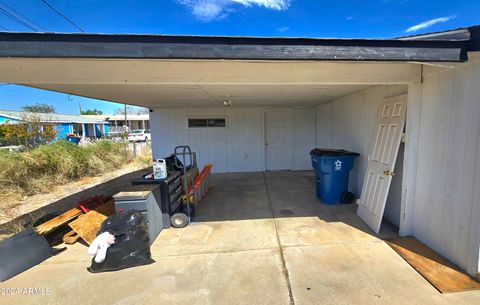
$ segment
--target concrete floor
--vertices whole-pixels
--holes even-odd
[[[355,215],[356,205],[328,206],[320,204],[315,198],[313,173],[309,172],[275,172],[277,173],[219,174],[212,176],[213,189],[199,207],[196,221],[186,228],[164,230],[152,246],[153,264],[114,272],[91,274],[85,270],[91,264],[84,245],[77,243],[64,252],[6,282],[0,284],[0,288],[50,288],[48,296],[23,295],[13,296],[0,295],[0,304],[223,304],[473,304],[480,304],[480,290],[442,295],[424,279],[379,238],[396,234],[391,227],[383,227],[381,236],[375,236]]]

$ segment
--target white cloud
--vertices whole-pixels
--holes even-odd
[[[457,16],[449,16],[445,17],[442,17],[429,20],[410,27],[405,31],[408,32],[413,32],[418,31],[418,30],[427,28],[439,23],[443,23],[455,18]]]
[[[278,32],[282,32],[280,33],[286,32],[290,30],[290,27],[286,27],[287,26],[283,27],[279,27],[276,29]]]
[[[230,7],[236,4],[248,7],[254,6],[254,5],[270,9],[277,10],[284,10],[288,8],[290,4],[290,0],[176,0],[181,4],[186,6],[190,8],[193,14],[198,18],[203,21],[210,21],[216,19],[221,19],[225,17],[228,13],[230,11]]]

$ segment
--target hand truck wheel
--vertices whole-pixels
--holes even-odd
[[[171,222],[172,227],[177,228],[182,228],[187,226],[188,222],[188,216],[184,213],[174,213],[176,214],[172,215],[170,220]]]

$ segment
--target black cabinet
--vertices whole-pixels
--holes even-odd
[[[176,212],[182,209],[182,190],[181,183],[180,172],[175,171],[170,173],[167,178],[163,179],[149,179],[144,177],[131,181],[132,185],[159,185],[159,192],[155,193],[157,201],[160,203],[160,207],[162,214],[163,228],[169,228],[171,224],[170,221],[170,216]]]

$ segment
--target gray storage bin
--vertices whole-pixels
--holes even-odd
[[[115,201],[115,207],[116,211],[123,210],[125,211],[132,210],[140,211],[144,215],[147,225],[149,233],[150,244],[152,244],[164,226],[160,202],[157,198],[161,198],[159,194],[160,190],[158,185],[136,185],[130,187],[126,190],[116,194],[113,197]]]

